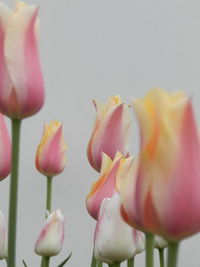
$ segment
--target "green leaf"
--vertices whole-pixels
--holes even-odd
[[[24,267],[28,267],[28,266],[23,259],[22,261],[24,265]]]
[[[72,255],[72,253],[70,253],[68,257],[56,267],[63,267],[68,261],[71,257]]]

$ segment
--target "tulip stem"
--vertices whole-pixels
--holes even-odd
[[[120,267],[120,262],[116,262],[112,264],[107,265],[110,267]]]
[[[146,233],[145,237],[146,235],[146,267],[153,267],[154,263],[154,235],[147,233]]]
[[[127,267],[134,267],[134,257],[132,258],[127,260]]]
[[[46,204],[46,208],[50,213],[51,211],[51,207],[52,193],[52,177],[47,177],[47,193]]]
[[[179,243],[177,242],[169,242],[168,251],[168,265],[166,266],[171,267],[176,267],[177,265],[177,261],[178,251]]]
[[[97,265],[97,261],[94,255],[94,252],[93,252],[91,264],[91,267],[96,267]]]
[[[158,249],[159,253],[160,267],[164,267],[165,263],[164,265],[164,249]]]
[[[51,208],[52,196],[52,178],[54,177],[47,176],[47,186],[46,201],[46,211],[51,212]],[[47,263],[47,258],[43,256],[41,262],[41,267],[44,267],[49,266],[49,262],[48,265],[46,265]],[[47,219],[48,215],[46,212],[46,217]]]
[[[10,189],[9,210],[9,216],[8,237],[8,267],[15,267],[16,255],[16,237],[17,217],[17,211],[18,189],[18,179],[19,159],[19,155],[20,135],[20,131],[21,121],[16,119],[12,119],[12,165],[11,170]]]
[[[49,267],[50,257],[44,257],[44,267]]]

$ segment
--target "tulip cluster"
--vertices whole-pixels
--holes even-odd
[[[44,101],[44,84],[40,65],[38,43],[39,26],[38,7],[34,5],[27,5],[24,1],[16,1],[16,6],[14,10],[9,9],[5,4],[0,3],[0,112],[4,114],[10,118],[12,122],[12,148],[10,139],[3,115],[0,113],[0,181],[7,177],[11,171],[10,192],[9,219],[8,243],[4,216],[0,211],[0,259],[6,259],[8,267],[15,267],[16,241],[17,208],[19,151],[20,131],[21,120],[35,114],[42,108]],[[48,267],[50,257],[57,255],[62,249],[64,237],[64,218],[60,210],[55,211],[51,211],[52,177],[59,174],[64,170],[66,163],[65,153],[66,149],[63,136],[62,123],[54,121],[49,125],[45,125],[44,133],[36,155],[36,167],[38,171],[47,177],[47,200],[46,207],[48,214],[44,225],[35,246],[35,252],[43,257],[41,266]],[[62,266],[68,261],[66,259]]]
[[[97,222],[94,241],[94,249],[96,258],[106,263],[120,262],[133,257],[137,252],[131,254],[138,244],[136,240],[132,241],[127,237],[128,225],[142,237],[141,231],[146,234],[146,245],[149,250],[148,236],[156,235],[154,243],[152,238],[150,242],[160,251],[169,246],[168,267],[176,267],[176,260],[171,258],[176,254],[179,241],[200,231],[200,170],[199,166],[200,158],[200,142],[198,128],[196,124],[191,100],[182,92],[169,93],[160,89],[153,89],[143,98],[134,100],[132,105],[138,120],[140,131],[140,150],[135,158],[131,156],[127,146],[128,131],[130,124],[127,105],[117,101],[116,106],[95,104],[97,111],[96,121],[93,133],[88,146],[88,156],[91,166],[100,172],[100,177],[93,185],[87,197],[86,204],[88,212]],[[121,106],[125,107],[126,115],[113,117],[109,115]],[[153,266],[152,262],[147,262],[147,266]],[[126,227],[121,224],[127,223]],[[113,96],[112,100],[117,99]]]

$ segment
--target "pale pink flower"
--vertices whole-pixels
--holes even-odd
[[[43,256],[49,257],[57,255],[62,249],[63,245],[64,237],[64,218],[60,210],[51,213],[46,220],[38,239],[35,246],[35,250],[36,254]]]
[[[8,116],[12,118],[21,119],[33,115],[41,109],[44,101],[44,87],[40,64],[38,48],[38,40],[39,20],[37,16],[38,14],[38,7],[34,5],[28,5],[21,1],[17,1],[16,8],[14,11],[10,10],[5,4],[0,3],[0,79],[0,111]]]

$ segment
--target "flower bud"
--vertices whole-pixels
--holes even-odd
[[[124,222],[121,216],[120,211],[121,202],[118,193],[115,193],[111,199],[109,198],[104,199],[101,205],[100,211],[96,227],[94,241],[94,253],[96,258],[101,261],[109,264],[113,264],[115,262],[121,262],[125,260],[133,257],[137,254],[143,251],[145,246],[144,234],[139,231],[134,229]]]
[[[90,192],[87,197],[86,202],[87,209],[90,215],[96,220],[97,220],[100,208],[102,201],[106,198],[111,198],[116,191],[116,174],[119,167],[120,160],[122,156],[122,154],[118,152],[115,157],[113,161],[105,154],[103,154],[100,176],[98,180],[93,184]]]
[[[57,212],[52,212],[48,217],[46,220],[35,246],[35,253],[39,255],[49,257],[57,255],[62,249],[63,245],[64,237],[64,218],[60,210],[55,211]]]
[[[38,46],[38,29],[39,31],[38,7],[34,5],[28,5],[21,1],[17,1],[16,9],[13,11],[8,8],[5,4],[0,3],[0,60],[1,64],[0,73],[0,112],[14,119],[21,119],[32,115],[39,111],[43,105],[44,101],[44,86],[40,64]]]
[[[62,127],[62,123],[57,121],[51,121],[50,125],[45,124],[45,126],[42,138],[39,146],[38,147],[36,155],[36,167],[40,173],[44,174],[43,175],[51,177],[59,174],[64,170],[66,163],[66,157],[65,152],[67,148],[66,143],[65,145],[63,136]]]
[[[194,114],[191,100],[182,92],[169,93],[160,89],[153,89],[145,97],[134,101],[134,106],[140,127],[141,141],[140,151],[137,162],[133,167],[133,171],[126,175],[124,184],[120,192],[122,199],[122,213],[125,220],[131,225],[146,232],[163,236],[168,241],[176,242],[182,239],[190,236],[200,231],[200,170],[199,166],[200,158],[200,144],[199,131]]]
[[[87,155],[88,153],[88,159],[92,167],[99,172],[101,168],[102,158],[103,153],[105,153],[113,160],[117,152],[118,151],[122,153],[125,157],[128,153],[128,148],[129,150],[128,141],[131,120],[128,105],[122,102],[119,96],[114,96],[109,99],[108,103],[104,104],[99,103],[95,99],[93,102],[97,112],[93,131],[88,146]]]

